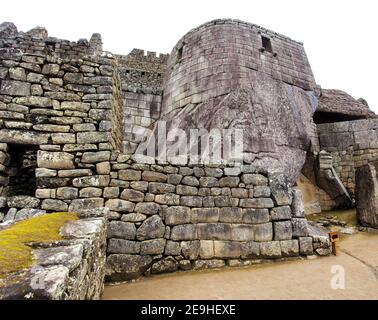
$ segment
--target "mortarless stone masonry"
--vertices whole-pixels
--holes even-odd
[[[292,188],[302,169],[307,155],[320,153],[320,144],[312,116],[316,108],[319,92],[302,44],[258,26],[235,20],[215,20],[192,30],[180,40],[170,55],[158,55],[135,49],[127,56],[114,55],[102,51],[101,37],[95,33],[90,41],[80,40],[76,43],[48,37],[46,29],[38,28],[19,34],[13,24],[1,24],[0,33],[0,221],[12,221],[54,211],[79,211],[83,209],[107,207],[110,211],[108,215],[106,279],[111,281],[128,280],[144,275],[174,271],[250,264],[272,259],[277,260],[314,254],[327,255],[329,251],[328,234],[319,231],[305,219],[300,191]],[[157,120],[167,120],[168,127],[189,128],[243,128],[246,134],[246,150],[249,154],[244,162],[238,164],[203,165],[158,163],[142,164],[135,161],[134,153],[146,133],[153,131]],[[28,174],[35,172],[35,194],[25,194],[12,184],[25,178],[24,168],[28,168]],[[24,157],[28,162],[19,167],[10,161],[20,149],[29,151]]]

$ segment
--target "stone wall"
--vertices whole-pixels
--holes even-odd
[[[114,60],[106,57],[84,57],[80,59],[64,59],[49,55],[14,52],[10,55],[1,51],[0,56],[1,67],[0,102],[0,139],[1,143],[0,160],[1,164],[0,171],[0,196],[7,197],[7,186],[12,173],[8,151],[12,145],[21,146],[34,145],[37,150],[36,186],[35,197],[26,197],[22,194],[14,197],[2,198],[0,202],[2,208],[38,208],[50,211],[73,211],[85,207],[101,207],[105,204],[103,194],[110,181],[110,167],[111,151],[120,144],[118,126],[112,126],[112,108],[121,108],[120,89],[119,79],[114,71]]]
[[[332,157],[332,163],[341,180],[351,196],[354,197],[355,191],[355,170],[371,162],[378,160],[378,145],[377,141],[378,119],[367,119],[365,120],[359,120],[326,124],[321,124],[317,125],[319,136],[320,148],[330,153]]]
[[[172,271],[220,267],[226,265],[244,265],[261,262],[267,259],[279,259],[303,255],[322,254],[329,254],[327,233],[317,237],[311,233],[308,223],[304,216],[303,204],[300,192],[289,189],[285,176],[281,174],[267,174],[247,165],[241,167],[188,167],[149,165],[138,164],[124,155],[120,155],[116,162],[112,164],[112,174],[120,188],[114,188],[114,198],[106,201],[105,206],[111,210],[108,235],[107,279],[113,281],[129,280],[139,276]]]
[[[108,54],[71,57],[33,48],[31,53],[20,45],[0,51],[0,185],[0,209],[7,221],[53,211],[79,211],[85,208],[110,208],[107,250],[107,280],[126,280],[149,274],[169,271],[218,267],[225,265],[242,265],[272,259],[281,259],[317,254],[324,255],[329,254],[328,234],[317,234],[305,219],[300,193],[290,189],[287,176],[280,174],[273,174],[244,163],[241,167],[137,164],[133,157],[121,151],[133,152],[139,140],[138,134],[152,126],[161,113],[162,101],[161,92],[152,90],[146,82],[132,89],[123,74],[124,66]],[[301,157],[294,166],[289,151],[285,153],[291,162],[285,161],[292,177],[303,163],[309,142],[305,127],[311,126],[311,117],[316,101],[315,86],[314,80],[301,44],[259,27],[235,21],[222,22],[223,31],[247,29],[252,46],[240,48],[249,62],[244,68],[252,68],[258,94],[240,89],[234,91],[227,98],[230,108],[240,104],[251,109],[259,128],[268,136],[264,128],[277,129],[278,122],[284,125],[276,138],[284,139],[280,146],[291,145]],[[35,146],[37,159],[35,196],[9,194],[9,182],[13,172],[10,165],[10,153],[13,146]],[[148,69],[155,74],[161,72],[166,58],[134,52],[127,60],[126,68]],[[274,51],[265,53],[261,49],[261,35],[270,36]],[[271,144],[260,143],[270,167],[273,161],[281,161],[272,157]],[[208,54],[220,63],[222,54],[215,45]],[[264,54],[257,64],[259,73],[255,73],[254,56]],[[267,97],[267,82],[274,93]],[[281,115],[292,115],[288,121],[282,121]],[[238,79],[246,80],[240,72],[235,72]],[[223,76],[228,75],[227,64],[222,72]],[[238,118],[239,114],[230,113],[229,118]],[[171,76],[169,84],[180,79]],[[304,106],[294,112],[293,106]],[[219,22],[213,22],[208,26],[215,26]],[[298,126],[293,129],[290,123],[294,123]],[[269,103],[272,96],[276,103]],[[212,90],[204,84],[204,90]],[[188,53],[183,49],[183,57]]]
[[[34,266],[28,269],[12,275],[0,282],[0,299],[37,299],[60,300],[88,300],[100,298],[104,288],[104,282],[106,251],[106,220],[102,217],[86,218],[70,222],[63,226],[60,232],[65,240],[59,241],[49,244],[43,244],[33,243]],[[90,210],[83,214],[104,216],[104,210]]]
[[[85,55],[100,55],[102,52],[102,44],[101,35],[96,33],[92,35],[91,40],[81,39],[76,42],[49,37],[46,29],[41,27],[37,27],[25,33],[23,32],[19,32],[14,24],[10,23],[4,23],[0,25],[0,51],[5,52],[15,50],[20,50],[25,53],[46,55],[47,54],[63,58],[70,58],[74,59],[79,58]],[[28,61],[22,61],[26,68],[28,65]]]

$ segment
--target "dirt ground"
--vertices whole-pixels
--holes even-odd
[[[109,286],[105,288],[102,299],[134,299],[138,300],[149,299],[213,299],[217,300],[226,299],[378,299],[378,234],[359,233],[343,237],[340,244],[341,251],[339,255],[308,260],[302,260],[245,267],[241,268],[228,268],[220,270],[187,272],[178,272],[173,274],[159,275],[141,279],[135,282]],[[331,271],[333,266],[342,266],[345,271],[345,289],[331,289],[331,278],[336,275]]]

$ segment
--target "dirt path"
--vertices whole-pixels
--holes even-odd
[[[173,274],[155,276],[130,283],[105,287],[103,299],[225,299],[378,299],[378,235],[359,233],[342,239],[340,255],[322,258],[261,265],[242,268],[230,268],[219,270],[197,272],[180,272]],[[338,264],[345,269],[345,289],[335,290],[331,288],[331,267]]]

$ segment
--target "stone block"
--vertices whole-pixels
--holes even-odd
[[[223,207],[219,209],[219,222],[230,223],[241,223],[242,221],[243,216],[243,212],[241,208],[233,207]]]
[[[164,239],[152,239],[150,240],[146,240],[141,242],[140,247],[140,253],[143,255],[156,255],[163,254],[165,248],[166,240]]]
[[[259,186],[267,186],[268,184],[268,180],[265,176],[258,174],[250,174],[246,173],[242,175],[241,180],[244,184],[248,185]]]
[[[303,255],[312,255],[313,253],[313,241],[311,237],[300,237],[299,240],[299,246],[300,254]]]
[[[181,247],[179,242],[171,241],[172,240],[167,240],[165,248],[164,255],[168,255],[177,256],[181,254]]]
[[[121,221],[110,221],[108,224],[107,232],[107,236],[109,239],[112,238],[116,238],[130,240],[134,240],[136,235],[136,228],[134,223],[130,223]]]
[[[140,242],[121,239],[111,238],[113,239],[109,239],[107,248],[107,252],[110,253],[131,254],[136,254],[140,253],[140,248],[141,244]]]
[[[196,187],[188,186],[178,185],[176,188],[176,193],[180,195],[189,196],[196,196],[198,193],[198,189]],[[172,192],[174,192],[173,190]]]
[[[171,193],[175,193],[176,188],[175,185],[165,183],[155,182],[151,182],[149,183],[148,184],[148,191],[149,193],[158,194]]]
[[[91,176],[82,177],[78,178],[74,178],[72,182],[74,187],[105,187],[109,185],[110,181],[110,177],[107,175],[93,175]]]
[[[158,213],[159,209],[160,206],[157,204],[153,202],[140,202],[142,203],[137,203],[135,207],[135,212],[144,214],[149,215],[153,215]]]
[[[232,236],[231,234],[232,230],[230,224],[220,223],[200,223],[198,224],[197,225],[197,234],[199,239],[204,240],[230,240]]]
[[[209,223],[214,222],[218,222],[219,218],[219,209],[217,208],[193,208],[191,211],[191,223],[199,223],[203,222],[204,223],[208,222]]]
[[[162,173],[151,171],[144,171],[142,174],[142,178],[144,181],[153,182],[166,182],[167,180],[167,175],[166,175]]]
[[[241,242],[241,258],[246,259],[253,259],[259,257],[260,253],[260,247],[259,242],[251,241]]]
[[[121,194],[121,199],[130,201],[135,202],[143,202],[144,198],[144,194],[143,192],[131,189],[125,189]]]
[[[274,207],[274,204],[271,198],[257,198],[255,199],[241,199],[240,202],[240,206],[244,208],[253,208],[257,209],[272,208]]]
[[[138,240],[142,240],[158,238],[163,238],[165,233],[165,226],[161,219],[158,215],[154,215],[145,220],[142,224],[138,229],[137,232],[137,238]]]
[[[193,240],[197,239],[197,230],[196,225],[190,224],[183,224],[185,225],[181,225],[173,226],[171,230],[171,234],[170,238],[175,241],[188,240]]]
[[[280,241],[281,250],[283,258],[284,257],[289,257],[298,256],[299,254],[299,244],[298,240],[283,240],[285,241]]]
[[[172,257],[167,257],[153,264],[151,268],[151,273],[153,274],[168,273],[177,271],[179,267],[179,262],[178,262]]]
[[[39,150],[37,153],[37,163],[38,167],[42,168],[55,169],[74,169],[75,167],[74,160],[74,156],[71,154],[64,152],[53,152],[43,151]]]
[[[234,224],[232,225],[231,234],[231,240],[236,241],[252,241],[255,239],[254,234],[254,226],[250,225],[240,224]]]
[[[270,221],[269,213],[269,209],[253,209],[249,208],[247,209],[243,209],[243,217],[242,219],[243,223],[247,223],[256,224],[266,223]]]
[[[268,259],[275,258],[280,258],[281,256],[281,249],[280,242],[278,241],[269,241],[267,242],[261,242],[260,245],[260,256],[264,258],[270,258]]]
[[[172,193],[169,193],[161,195],[156,195],[155,200],[156,203],[167,205],[176,206],[180,205],[180,196]]]
[[[289,183],[287,178],[284,174],[280,173],[274,173],[269,176],[269,185],[271,189],[272,196],[277,206],[284,206],[288,205],[290,206],[292,202],[292,191],[289,186]]]
[[[106,201],[105,206],[109,208],[111,211],[124,212],[131,212],[134,210],[135,204],[129,201],[117,199],[110,199]]]
[[[254,240],[258,242],[271,241],[273,240],[273,227],[272,223],[266,223],[262,224],[254,225],[254,233],[255,237]]]
[[[202,207],[202,197],[198,196],[182,196],[180,200],[180,205],[184,206],[193,207]]]
[[[273,223],[274,227],[274,240],[278,241],[281,240],[291,240],[292,238],[292,225],[291,221],[279,221]]]
[[[92,208],[96,208],[103,207],[104,205],[104,199],[102,198],[87,198],[83,199],[76,199],[72,200],[70,205],[69,207],[69,211],[71,212],[75,212],[79,210],[87,209]]]
[[[219,258],[237,258],[241,256],[241,245],[239,242],[231,241],[214,241],[214,257]]]
[[[287,220],[291,218],[291,208],[288,206],[283,206],[279,207],[276,207],[270,210],[270,213],[272,221],[274,221]]]
[[[165,218],[164,220],[167,225],[181,225],[185,224],[190,223],[191,217],[190,210],[188,207],[180,206],[171,206],[173,207],[168,207],[165,212]]]
[[[200,241],[196,240],[194,241],[182,241],[181,244],[181,251],[184,257],[189,260],[195,260],[198,258],[200,250]]]

